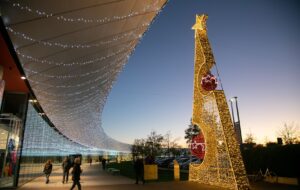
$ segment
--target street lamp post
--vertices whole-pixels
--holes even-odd
[[[240,119],[239,114],[238,103],[236,95],[234,98],[235,100],[237,113],[237,120],[240,124]]]
[[[228,100],[230,101],[231,110],[232,116],[232,122],[235,123],[234,113],[233,106],[233,99]]]
[[[236,96],[230,99],[230,100],[232,115],[232,116],[234,127],[235,132],[236,134],[237,140],[239,144],[242,144],[242,136],[241,134],[240,119],[238,105],[237,98]],[[234,110],[233,106],[233,102],[235,102],[237,115],[237,121],[235,121]]]

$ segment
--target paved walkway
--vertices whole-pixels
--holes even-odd
[[[199,183],[181,182],[172,182],[150,183],[136,185],[134,180],[118,175],[113,175],[101,169],[100,165],[94,164],[90,166],[87,164],[82,165],[83,172],[81,178],[81,184],[83,190],[99,190],[97,189],[106,190],[164,190],[168,189],[175,190],[183,190],[187,189],[192,190],[220,190],[220,188],[203,185],[199,186]],[[27,183],[19,188],[21,190],[66,190],[71,188],[72,182],[71,178],[69,177],[70,182],[63,184],[62,181],[62,170],[55,170],[51,175],[49,184],[45,184],[45,176],[39,177],[28,183]]]
[[[134,184],[134,180],[118,175],[112,175],[107,172],[102,171],[101,167],[97,164],[93,164],[92,166],[86,165],[82,165],[83,173],[81,179],[82,190],[169,190],[167,189],[174,190],[222,190],[222,188],[205,185],[186,181],[178,181],[154,183],[147,183],[144,185],[140,184],[138,185]],[[56,170],[58,171],[54,171],[50,177],[50,184],[45,184],[45,177],[40,177],[18,188],[20,190],[65,190],[70,189],[72,183],[71,176],[69,179],[69,183],[62,184],[62,174],[61,170]],[[297,190],[297,187],[283,186],[271,184],[261,183],[257,183],[252,185],[252,189],[257,190]]]

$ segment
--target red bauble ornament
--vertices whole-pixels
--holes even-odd
[[[202,77],[201,82],[201,86],[204,90],[209,91],[215,90],[218,84],[217,78],[213,75],[210,73],[208,73]]]
[[[195,156],[201,159],[204,159],[205,153],[205,142],[204,137],[202,133],[201,133],[198,135],[193,137],[192,139],[191,148],[190,146],[191,150],[191,153]]]

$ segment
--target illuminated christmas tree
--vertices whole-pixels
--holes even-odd
[[[204,137],[205,145],[205,155],[202,164],[191,164],[189,172],[189,180],[205,184],[209,184],[223,187],[231,189],[245,190],[250,188],[242,158],[239,145],[237,141],[225,95],[223,90],[216,90],[218,83],[217,78],[211,73],[211,69],[215,64],[213,54],[207,36],[206,23],[207,15],[197,16],[196,17],[196,24],[192,27],[195,31],[195,56],[194,91],[193,116],[192,121],[193,125],[199,126]]]

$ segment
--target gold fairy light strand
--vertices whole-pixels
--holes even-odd
[[[90,44],[67,44],[59,42],[52,42],[35,39],[32,37],[28,36],[28,35],[21,32],[16,31],[12,28],[8,26],[6,26],[6,30],[10,32],[10,33],[23,39],[26,40],[40,44],[46,46],[53,47],[57,47],[67,49],[72,49],[77,48],[75,49],[90,48],[95,48],[115,42],[117,42],[125,38],[131,37],[131,36],[135,37],[131,40],[136,39],[143,37],[136,32],[139,30],[140,30],[145,27],[149,26],[149,23],[145,23],[147,24],[143,24],[132,31],[125,33],[122,35],[117,35],[112,38],[114,39],[102,41],[98,42],[100,43]]]
[[[19,3],[13,3],[9,0],[8,2],[14,7],[20,9],[18,10],[26,11],[30,13],[33,13],[41,17],[51,18],[55,18],[59,21],[67,22],[80,23],[100,23],[102,24],[120,20],[129,19],[129,18],[149,13],[155,13],[160,11],[160,7],[158,7],[158,3],[161,0],[157,0],[152,3],[152,6],[146,6],[143,10],[139,11],[135,11],[131,12],[126,15],[118,16],[120,15],[115,15],[110,17],[98,18],[93,18],[93,19],[81,17],[74,18],[68,17],[61,15],[57,15],[54,13],[47,13],[47,12],[36,9],[34,9],[28,6],[23,5]]]

